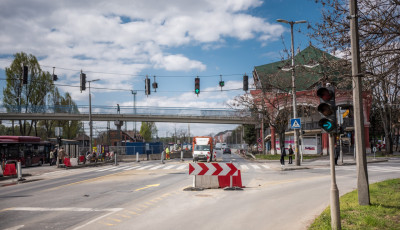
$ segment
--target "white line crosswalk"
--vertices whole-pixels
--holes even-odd
[[[188,171],[189,167],[188,163],[183,163],[174,164],[176,163],[168,164],[161,164],[157,163],[145,164],[130,163],[126,164],[115,166],[93,167],[77,169],[67,170],[60,170],[52,172],[48,172],[41,175],[51,178],[54,178],[62,176],[70,176],[79,174],[83,174],[93,172],[99,173],[106,172],[114,172],[112,173],[124,172],[134,170],[143,171],[147,170],[152,171],[160,170],[162,171],[173,170]],[[261,171],[264,170],[271,170],[270,166],[266,164],[256,164],[253,163],[249,164],[238,164],[238,168],[243,172],[247,172],[251,170]]]

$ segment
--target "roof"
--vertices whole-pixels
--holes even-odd
[[[314,86],[323,76],[322,73],[324,69],[323,65],[319,65],[313,68],[305,68],[304,65],[312,65],[318,63],[322,63],[327,60],[329,61],[336,60],[341,60],[311,45],[305,49],[298,53],[294,58],[296,69],[295,75],[296,77],[296,91],[300,91],[307,90]],[[255,66],[254,69],[255,73],[262,83],[282,90],[287,91],[291,90],[291,71],[285,71],[281,69],[285,67],[287,68],[291,66],[291,59],[290,59],[280,61],[259,66]]]

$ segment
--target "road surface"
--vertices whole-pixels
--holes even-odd
[[[320,212],[329,205],[330,183],[330,175],[329,166],[314,167],[310,169],[283,171],[277,170],[278,161],[268,163],[245,160],[235,154],[224,154],[223,162],[231,161],[239,165],[242,172],[242,180],[246,188],[242,191],[227,191],[220,189],[209,189],[201,191],[184,191],[184,188],[192,186],[193,176],[188,176],[188,159],[183,162],[171,160],[161,165],[159,161],[120,163],[117,167],[113,165],[66,170],[54,169],[40,175],[28,178],[30,182],[18,184],[3,184],[0,188],[0,229],[87,229],[91,230],[132,229],[138,230],[161,229],[230,229],[305,229]],[[399,160],[393,159],[387,162],[368,165],[370,183],[400,177]],[[337,183],[341,195],[356,189],[356,165],[337,166]],[[23,170],[38,170],[38,166]]]

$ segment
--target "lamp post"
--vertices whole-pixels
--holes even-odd
[[[296,98],[295,77],[295,73],[294,52],[294,45],[293,28],[294,24],[306,23],[306,21],[305,20],[295,21],[289,21],[282,19],[277,19],[277,22],[285,23],[290,25],[291,29],[291,62],[292,82],[292,88],[293,108],[293,118],[296,119],[297,117],[297,109]],[[299,143],[298,141],[299,133],[298,129],[295,129],[294,131],[295,159],[296,166],[300,166],[299,149]]]
[[[131,90],[131,92],[133,96],[133,111],[135,115],[136,113],[136,97],[137,91]],[[134,121],[134,125],[135,137],[136,139],[136,121]]]
[[[90,83],[93,82],[101,80],[99,79],[94,79],[96,80],[86,81],[90,84],[88,85],[89,87],[89,120],[90,136],[90,154],[92,153],[93,149],[92,139],[93,135],[92,128],[92,124],[91,107],[91,93],[90,89],[91,89]]]

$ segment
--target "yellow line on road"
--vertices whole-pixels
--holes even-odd
[[[156,187],[160,185],[161,184],[154,184],[152,185],[148,185],[144,187],[137,189],[134,191],[138,191],[152,187]]]

